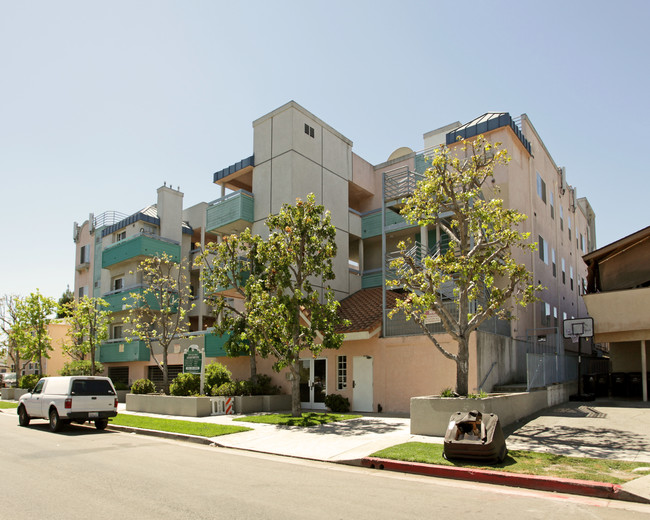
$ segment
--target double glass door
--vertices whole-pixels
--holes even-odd
[[[327,384],[326,380],[327,368],[327,359],[302,359],[300,362],[300,386],[301,406],[305,408],[318,409],[325,409],[324,401],[327,391]]]

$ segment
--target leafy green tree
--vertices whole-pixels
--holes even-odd
[[[163,376],[163,388],[166,394],[169,389],[168,360],[169,347],[174,338],[189,331],[188,311],[194,306],[191,302],[191,289],[188,282],[187,269],[185,262],[177,263],[170,256],[164,253],[160,256],[147,257],[137,267],[142,276],[144,288],[140,293],[131,293],[125,300],[129,312],[124,322],[131,326],[129,333],[147,345],[156,364],[161,369]],[[154,341],[158,343],[162,351],[162,362],[158,361],[153,346]]]
[[[70,305],[74,302],[74,295],[68,286],[66,290],[58,301],[57,316],[56,314],[57,319],[61,319],[67,317],[71,311]]]
[[[49,358],[49,351],[53,350],[51,344],[51,338],[48,334],[47,326],[51,322],[51,317],[56,310],[56,303],[54,299],[44,296],[38,289],[23,299],[19,299],[16,303],[16,320],[14,324],[13,337],[22,357],[31,362],[38,362],[39,369],[42,373],[42,357]]]
[[[300,383],[300,356],[302,351],[308,351],[310,355],[317,356],[324,348],[337,349],[341,346],[344,335],[334,332],[341,321],[338,315],[339,304],[328,286],[322,290],[312,287],[312,281],[319,279],[323,284],[335,278],[331,263],[336,254],[335,227],[331,224],[329,212],[325,212],[322,205],[316,205],[314,194],[309,194],[306,201],[298,199],[295,205],[284,204],[278,214],[269,216],[266,223],[270,233],[268,240],[258,243],[257,262],[264,267],[263,275],[252,277],[246,288],[247,295],[246,302],[246,337],[256,344],[262,357],[272,355],[275,359],[273,370],[289,369],[292,386],[292,416],[301,416]]]
[[[94,362],[92,365],[90,360],[73,360],[64,364],[63,368],[59,371],[59,375],[63,376],[86,375],[93,375],[97,373],[102,373],[104,370],[104,366],[98,362]]]
[[[525,305],[535,300],[534,292],[543,288],[531,284],[531,275],[523,264],[518,264],[512,256],[513,247],[528,251],[536,249],[536,243],[528,243],[529,235],[516,229],[527,217],[516,210],[504,208],[502,199],[485,197],[486,182],[492,179],[495,165],[506,165],[509,160],[508,151],[480,136],[471,142],[465,141],[451,149],[443,146],[436,150],[431,163],[411,197],[407,198],[400,214],[410,223],[425,226],[439,226],[450,239],[449,248],[445,251],[440,247],[415,253],[402,241],[398,246],[398,257],[389,264],[396,278],[387,282],[389,287],[406,289],[408,296],[398,301],[390,316],[402,310],[408,319],[413,319],[443,355],[456,363],[456,391],[463,396],[468,394],[469,337],[484,321],[493,316],[510,319],[510,310],[517,304]],[[428,311],[433,311],[438,315],[445,330],[459,344],[457,353],[450,352],[441,345],[424,323]]]
[[[262,275],[262,268],[257,259],[257,252],[262,241],[260,237],[251,233],[247,227],[240,235],[233,234],[225,237],[218,243],[211,242],[207,244],[204,251],[197,257],[195,264],[202,267],[201,279],[206,301],[212,308],[216,318],[214,333],[220,335],[229,333],[230,335],[224,346],[227,353],[234,356],[248,350],[250,357],[250,372],[252,382],[257,380],[256,355],[257,351],[255,343],[247,339],[247,310],[250,306],[248,299],[250,294],[246,290],[247,284],[253,282],[255,278]],[[238,302],[222,293],[226,287],[231,295],[236,295]]]
[[[110,306],[104,299],[85,296],[78,301],[66,304],[69,326],[68,336],[73,342],[63,345],[63,350],[74,359],[84,360],[86,355],[90,355],[90,375],[95,375],[95,356],[96,350],[108,337],[109,333],[108,328],[112,320],[110,311],[105,309]]]
[[[21,364],[21,354],[16,341],[16,336],[17,332],[14,325],[18,318],[18,312],[17,305],[20,298],[14,295],[4,295],[0,300],[0,357],[6,353],[6,354],[11,361],[15,368],[16,373],[19,375],[22,371]]]

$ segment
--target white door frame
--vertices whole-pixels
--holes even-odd
[[[309,369],[309,376],[308,380],[309,390],[309,401],[303,401],[301,395],[301,407],[309,409],[326,409],[325,402],[315,402],[315,392],[322,388],[323,392],[323,398],[327,393],[328,384],[327,379],[327,358],[305,358],[300,359],[301,367],[307,364]],[[320,362],[324,362],[325,366],[324,375],[325,375],[324,386],[322,381],[316,381],[315,366],[316,362]]]
[[[353,356],[353,395],[352,410],[360,412],[374,412],[373,372],[373,358],[370,356]]]

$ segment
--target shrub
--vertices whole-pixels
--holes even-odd
[[[281,388],[276,385],[272,385],[272,380],[270,376],[263,374],[259,374],[257,377],[257,381],[253,388],[253,395],[277,395],[281,393]]]
[[[73,360],[75,361],[66,362],[63,367],[58,373],[62,376],[89,375],[91,375],[91,360]],[[104,370],[104,366],[100,363],[96,361],[95,364],[95,374],[101,374]]]
[[[156,389],[154,384],[151,380],[147,379],[138,379],[132,384],[131,391],[134,394],[145,394],[156,393]]]
[[[476,394],[468,393],[467,398],[472,399],[479,399],[488,397],[488,394],[482,390],[480,390],[478,394]]]
[[[214,361],[205,367],[204,382],[204,394],[210,394],[210,390],[216,386],[216,388],[226,383],[232,382],[232,375],[228,368],[222,364]]]
[[[25,375],[20,378],[18,383],[18,387],[22,389],[26,389],[30,390],[34,388],[38,381],[42,378],[48,376],[37,374],[28,374],[30,375]]]
[[[325,404],[332,412],[337,413],[344,413],[350,411],[350,404],[349,399],[339,394],[330,394],[325,397]]]
[[[440,393],[440,397],[446,397],[450,398],[451,397],[458,397],[458,394],[450,388],[446,388]]]
[[[200,391],[200,376],[196,374],[186,373],[179,373],[170,385],[170,394],[174,396],[186,396],[199,395]]]
[[[248,381],[230,381],[232,382],[225,383],[217,387],[218,386],[213,387],[212,391],[212,395],[219,396],[233,396],[252,395],[251,392],[252,384]]]
[[[130,388],[128,384],[127,384],[122,381],[115,381],[113,383],[116,390],[129,390]]]

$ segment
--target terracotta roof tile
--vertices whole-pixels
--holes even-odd
[[[340,317],[350,320],[350,325],[346,327],[341,327],[336,331],[342,333],[368,331],[373,331],[382,324],[382,290],[379,286],[378,288],[363,289],[352,294],[340,302],[341,306],[339,312]],[[400,297],[400,294],[394,291],[386,291],[386,298],[387,308],[392,308],[396,299]]]

